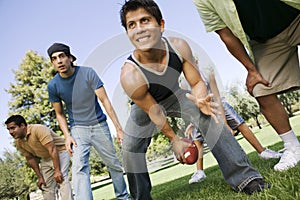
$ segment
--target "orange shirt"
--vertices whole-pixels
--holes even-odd
[[[44,146],[46,144],[52,141],[54,141],[55,144],[58,152],[60,152],[66,149],[65,146],[65,142],[64,138],[58,135],[54,132],[44,125],[36,124],[31,124],[27,126],[27,131],[26,135],[24,139],[16,139],[15,142],[17,148],[21,153],[23,156],[32,155],[43,159],[47,159],[51,158],[51,157],[48,151]]]

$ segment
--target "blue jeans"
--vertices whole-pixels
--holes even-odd
[[[76,200],[88,200],[93,199],[90,180],[90,168],[89,161],[90,149],[92,145],[99,154],[102,160],[107,167],[113,182],[114,189],[117,199],[130,199],[129,195],[127,191],[126,184],[123,175],[123,170],[115,151],[107,122],[103,121],[93,126],[75,126],[71,128],[71,132],[72,136],[77,144],[77,147],[73,147],[73,159],[72,168],[73,184]]]
[[[174,117],[180,117],[187,121],[192,122],[202,133],[210,149],[217,161],[227,183],[235,190],[241,190],[251,181],[257,178],[262,178],[261,174],[251,166],[246,154],[228,129],[222,121],[218,124],[209,116],[202,114],[197,106],[184,95],[188,92],[180,89],[173,95],[164,100],[159,103],[163,108],[167,116]],[[128,179],[130,191],[133,198],[144,200],[152,199],[150,192],[151,192],[151,183],[147,168],[145,155],[153,133],[156,128],[146,113],[136,105],[132,105],[130,114],[125,129],[125,133],[123,141],[123,163]]]

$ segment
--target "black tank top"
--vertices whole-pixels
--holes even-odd
[[[164,39],[166,46],[167,56],[169,56],[168,62],[165,64],[167,65],[166,69],[162,72],[158,72],[142,66],[132,55],[129,56],[127,60],[129,60],[135,63],[136,67],[139,68],[144,75],[149,86],[148,85],[148,90],[157,102],[159,102],[167,98],[180,88],[179,87],[178,79],[182,71],[182,62],[178,55],[175,52],[167,40],[168,39]]]
[[[233,0],[236,6],[238,14],[244,30],[246,34],[251,38],[249,39],[255,40],[259,42],[263,42],[274,37],[280,33],[289,26],[292,21],[299,15],[300,11],[294,8],[279,0]]]

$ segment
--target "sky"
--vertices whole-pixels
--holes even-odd
[[[0,157],[4,150],[14,151],[12,144],[12,139],[8,132],[4,123],[8,116],[8,103],[11,99],[10,95],[4,91],[9,88],[10,83],[14,83],[14,75],[13,70],[17,70],[25,55],[28,50],[34,50],[40,55],[47,57],[47,48],[55,42],[61,42],[70,46],[72,54],[76,56],[78,65],[87,65],[95,68],[100,77],[103,79],[108,95],[111,99],[117,113],[121,110],[119,116],[122,123],[126,120],[126,114],[122,113],[126,105],[115,105],[123,98],[119,89],[119,75],[122,64],[127,55],[131,52],[133,48],[127,39],[126,34],[120,22],[119,15],[119,11],[124,0],[54,0],[48,1],[28,0],[24,1],[14,0],[0,0],[0,24],[1,28],[0,37],[0,68],[1,72],[0,85],[0,132],[1,136],[0,143]],[[162,12],[165,22],[166,36],[181,36],[189,41],[203,60],[199,60],[200,63],[206,59],[214,63],[222,81],[225,85],[233,82],[244,81],[246,76],[246,71],[227,51],[224,45],[215,33],[207,33],[204,28],[203,24],[197,11],[193,4],[192,0],[156,0]]]

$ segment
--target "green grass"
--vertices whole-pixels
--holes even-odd
[[[274,172],[273,167],[278,161],[278,159],[266,160],[261,160],[258,155],[245,139],[238,135],[237,139],[247,154],[252,165],[261,173],[265,180],[271,184],[271,188],[260,193],[249,196],[243,193],[238,193],[231,189],[229,185],[225,181],[217,164],[213,156],[209,153],[204,156],[204,167],[207,178],[203,182],[190,185],[189,186],[188,181],[195,169],[195,166],[178,164],[169,168],[150,174],[153,187],[151,193],[154,200],[194,200],[203,199],[212,200],[221,199],[225,200],[242,199],[257,200],[255,199],[271,200],[276,199],[285,200],[300,199],[300,165],[284,172]],[[253,129],[255,134],[263,146],[276,150],[283,149],[283,144],[280,138],[270,126],[264,126],[262,130],[257,129]],[[108,184],[93,191],[94,200],[110,199],[114,199],[114,194],[112,184]],[[300,136],[300,114],[290,119],[293,129]]]
[[[300,166],[298,166],[285,172],[274,172],[273,167],[277,162],[277,160],[261,160],[255,152],[253,152],[248,155],[250,160],[254,167],[259,170],[267,182],[269,182],[272,186],[269,190],[250,196],[243,193],[238,193],[231,189],[229,185],[225,181],[218,166],[211,167],[205,170],[207,176],[206,180],[200,183],[189,185],[188,182],[190,175],[184,176],[175,180],[154,186],[152,192],[153,199],[170,200],[182,199],[186,200],[205,199],[209,200],[222,199],[226,199],[230,200],[235,199],[300,199]],[[282,143],[278,143],[270,148],[277,150],[282,149]]]

